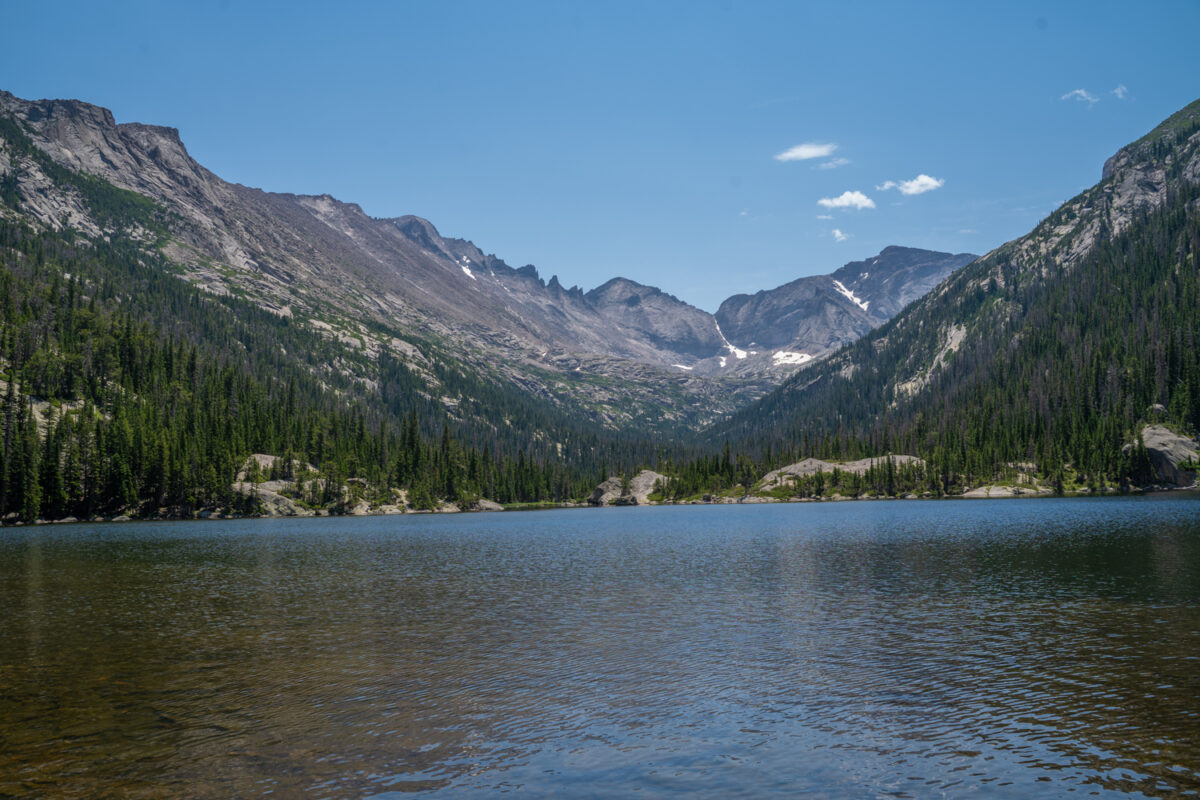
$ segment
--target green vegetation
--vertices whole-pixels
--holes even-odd
[[[0,135],[9,153],[28,159],[85,206],[106,233],[100,237],[31,227],[23,221],[16,172],[0,176],[0,394],[3,417],[0,451],[0,520],[124,514],[188,516],[206,508],[253,514],[261,507],[257,483],[268,480],[300,507],[342,512],[362,503],[433,509],[448,501],[467,506],[483,498],[526,509],[580,500],[611,473],[627,477],[645,464],[672,478],[654,489],[653,499],[744,498],[757,491],[779,498],[954,495],[981,485],[1064,492],[1127,486],[1154,476],[1139,432],[1148,415],[1177,430],[1195,432],[1200,421],[1200,186],[1181,179],[1179,149],[1200,127],[1197,113],[1182,113],[1134,147],[1138,157],[1167,162],[1168,200],[1114,235],[1101,224],[1096,245],[1075,261],[1064,258],[1072,239],[1033,259],[1011,244],[957,273],[944,291],[913,305],[890,323],[824,361],[802,370],[780,389],[707,432],[706,438],[667,437],[674,420],[646,420],[630,433],[606,432],[511,383],[499,370],[475,369],[456,354],[453,343],[318,307],[304,312],[333,332],[264,310],[239,293],[216,297],[181,280],[159,250],[176,220],[152,200],[59,165],[35,147],[17,121],[0,116]],[[805,457],[842,462],[890,453],[919,455],[923,464],[882,458],[863,473],[837,467],[761,487],[765,473]],[[1109,202],[1101,185],[1052,215],[1027,241],[1048,243],[1048,231]],[[621,393],[619,378],[569,377],[591,390]],[[277,455],[269,470],[250,462],[247,488],[233,486],[252,453]],[[410,358],[372,345],[402,338],[423,355]],[[623,410],[636,419],[643,412],[633,400]],[[361,346],[347,348],[337,336],[352,336]],[[546,371],[546,383],[565,380]]]
[[[61,187],[68,188],[78,195],[103,229],[134,230],[139,227],[160,235],[165,234],[166,224],[173,216],[151,199],[135,192],[119,188],[100,178],[84,172],[71,170],[59,164],[35,146],[18,121],[4,114],[0,114],[0,136],[11,154],[31,158],[48,177]],[[0,185],[0,203],[15,208],[19,207],[19,198],[16,188],[16,172],[9,174]]]
[[[1166,204],[1134,221],[1121,235],[1102,239],[1077,263],[1067,265],[1047,259],[1028,270],[1014,260],[1011,247],[965,268],[952,279],[949,290],[926,299],[828,361],[801,372],[779,390],[739,414],[717,430],[769,467],[799,455],[833,459],[856,458],[890,452],[915,454],[927,460],[942,493],[964,485],[1007,483],[1017,478],[1016,463],[1037,464],[1038,477],[1064,489],[1071,479],[1085,486],[1115,485],[1148,472],[1144,448],[1122,449],[1135,439],[1154,403],[1166,407],[1164,421],[1182,431],[1200,430],[1200,212],[1200,186],[1182,182],[1173,186]],[[932,369],[949,330],[956,325],[966,329],[961,346]],[[900,384],[913,375],[924,375],[929,383],[911,395]]]
[[[317,468],[300,482],[309,488],[299,499],[311,506],[342,510],[359,500],[392,502],[392,489],[406,490],[414,507],[433,508],[443,500],[467,502],[484,496],[504,502],[546,502],[581,497],[591,489],[591,462],[548,458],[544,449],[518,445],[510,424],[487,430],[478,421],[455,425],[421,378],[392,356],[377,361],[378,395],[368,396],[354,376],[329,367],[345,354],[331,340],[237,298],[210,296],[173,276],[163,261],[122,237],[93,241],[72,233],[36,232],[19,221],[0,221],[0,376],[3,380],[3,442],[0,446],[0,515],[7,519],[89,517],[98,514],[190,514],[207,507],[252,514],[254,501],[231,490],[237,473],[251,452],[270,453]],[[502,389],[484,393],[461,371],[435,362],[436,379],[450,392],[479,392],[471,400],[534,427],[543,420]],[[578,452],[591,444],[569,429],[554,432]],[[606,457],[619,458],[619,444]]]
[[[376,358],[364,348],[347,348],[334,337],[263,309],[238,294],[213,296],[181,280],[159,250],[176,218],[152,200],[59,164],[35,146],[18,121],[0,114],[0,143],[11,156],[29,159],[63,191],[76,198],[107,233],[96,239],[69,228],[57,231],[32,227],[23,221],[16,169],[0,178],[0,375],[5,401],[0,468],[0,519],[25,519],[102,514],[187,514],[214,508],[251,513],[258,503],[235,492],[231,485],[251,452],[281,455],[280,464],[312,464],[313,474],[281,476],[297,483],[288,493],[302,506],[343,510],[357,502],[392,503],[401,489],[415,508],[433,508],[445,501],[469,503],[483,496],[510,504],[558,502],[587,495],[598,463],[630,463],[655,457],[662,444],[635,435],[597,435],[589,422],[571,419],[548,400],[532,397],[499,375],[473,370],[451,354],[451,344],[363,319],[350,334],[387,342],[398,335],[426,356],[413,363],[385,350]]]

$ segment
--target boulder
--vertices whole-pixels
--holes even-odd
[[[1009,487],[987,486],[984,486],[966,491],[961,495],[966,498],[983,498],[1012,497],[1017,491]]]
[[[649,502],[648,495],[652,493],[658,481],[668,481],[667,477],[651,470],[643,470],[630,479],[628,488],[623,491],[621,478],[614,476],[599,484],[587,500],[589,504],[598,506],[613,505],[644,505]]]
[[[255,470],[261,475],[267,475],[280,461],[282,457],[270,454],[254,453],[249,456],[243,464],[236,477],[238,482],[243,482],[248,480],[251,470]],[[304,471],[315,472],[316,468],[312,465],[303,463],[298,459],[294,459],[290,467],[294,473]]]
[[[236,476],[237,481],[244,481],[248,480],[249,474],[252,469],[256,469],[261,473],[266,473],[270,471],[279,457],[273,455],[256,453],[250,455],[246,460]]]
[[[312,516],[314,512],[299,505],[291,499],[279,493],[280,489],[292,486],[291,482],[277,481],[269,481],[258,485],[242,481],[232,484],[233,491],[248,497],[257,495],[259,503],[259,510],[263,515],[275,517],[290,516]]]
[[[601,506],[610,504],[614,500],[622,496],[622,480],[618,477],[610,477],[598,485],[591,495],[587,499],[589,504]]]
[[[1195,440],[1178,434],[1161,425],[1146,425],[1142,431],[1142,438],[1152,467],[1158,480],[1178,486],[1190,486],[1196,482],[1196,471],[1179,468],[1180,463],[1200,461],[1200,447]],[[1124,449],[1127,453],[1133,445],[1126,445]]]
[[[863,459],[855,461],[840,463],[831,462],[813,458],[806,458],[800,461],[769,472],[762,479],[758,491],[768,491],[775,488],[788,485],[792,476],[801,477],[813,475],[819,472],[830,474],[836,469],[844,473],[865,474],[871,467],[884,465],[888,456]],[[896,466],[912,463],[924,464],[921,459],[910,455],[892,455],[890,457]]]

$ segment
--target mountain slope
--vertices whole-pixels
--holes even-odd
[[[911,301],[925,294],[950,274],[976,258],[973,254],[950,254],[895,246],[886,248],[873,258],[847,264],[831,275],[804,277],[778,287],[751,295],[734,295],[722,303],[715,316],[724,334],[731,343],[742,348],[782,349],[815,355],[822,354],[854,340],[886,321]]]
[[[3,522],[100,515],[191,516],[198,511],[249,514],[282,509],[289,514],[321,508],[340,513],[437,506],[442,499],[472,506],[481,495],[508,502],[560,500],[584,496],[599,465],[651,457],[655,446],[610,436],[603,439],[517,392],[488,394],[467,375],[439,370],[422,376],[385,357],[376,392],[368,392],[330,363],[347,357],[339,344],[239,298],[208,294],[178,279],[140,244],[114,232],[108,240],[55,231],[34,231],[20,220],[0,218],[0,517]],[[431,377],[450,389],[477,393],[506,424],[481,428],[421,390]],[[252,462],[275,473],[262,494],[246,480]],[[95,186],[89,202],[107,201],[110,208],[134,199]],[[113,212],[108,217],[117,226],[130,218]]]
[[[160,233],[140,233],[148,243],[162,236],[159,246],[187,280],[218,294],[233,293],[354,349],[393,355],[418,370],[435,358],[422,342],[431,342],[477,373],[560,407],[562,412],[602,427],[665,431],[694,427],[711,417],[711,407],[731,409],[768,389],[770,381],[733,379],[717,386],[669,367],[685,356],[670,349],[670,342],[651,343],[636,330],[621,327],[583,298],[581,290],[566,291],[553,280],[547,285],[532,266],[514,269],[466,242],[441,237],[429,222],[413,217],[376,221],[354,206],[327,197],[275,194],[224,182],[191,159],[174,129],[115,123],[109,111],[75,101],[25,101],[0,92],[0,116],[12,123],[6,139],[25,138],[29,147],[1,147],[0,169],[23,219],[53,230],[66,226],[97,237],[108,227],[70,182],[102,181],[146,196],[164,210]]]
[[[1045,470],[1069,466],[1095,479],[1129,473],[1130,465],[1122,450],[1149,417],[1164,416],[1180,428],[1200,429],[1200,106],[1199,100],[1108,160],[1099,184],[1069,201],[1026,235],[978,259],[876,331],[790,379],[779,389],[711,432],[756,446],[784,442],[816,449],[843,446],[865,452],[914,452],[934,455],[947,471],[999,472],[1018,462],[1034,461]]]
[[[357,206],[330,197],[271,193],[224,181],[192,159],[175,129],[132,123],[116,124],[110,111],[73,100],[26,101],[0,91],[0,112],[9,145],[0,149],[0,174],[23,218],[48,230],[73,229],[96,237],[110,234],[113,221],[84,195],[93,183],[105,182],[142,198],[137,235],[150,248],[160,250],[185,279],[213,293],[239,296],[345,347],[348,357],[333,360],[357,381],[378,383],[378,359],[393,357],[422,375],[466,369],[486,383],[513,387],[570,417],[598,427],[674,435],[699,428],[761,396],[801,364],[859,336],[887,317],[881,309],[895,309],[957,265],[942,255],[893,247],[876,258],[869,284],[857,276],[838,285],[833,278],[801,279],[821,288],[815,301],[776,290],[766,293],[773,318],[761,324],[748,313],[739,314],[731,335],[715,317],[655,288],[618,277],[588,292],[543,280],[533,266],[514,268],[465,240],[443,237],[429,221],[413,216],[374,220]],[[432,381],[425,390],[461,412],[482,406]],[[764,325],[784,331],[777,347],[746,346]],[[930,267],[924,271],[902,264],[891,250]],[[480,425],[496,416],[481,409]]]

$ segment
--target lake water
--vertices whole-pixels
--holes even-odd
[[[421,790],[454,797],[489,797],[504,789],[523,797],[929,797],[1196,796],[1200,789],[1200,496],[1175,494],[1140,498],[1001,500],[634,508],[471,515],[54,526],[0,530],[0,797],[397,797]]]

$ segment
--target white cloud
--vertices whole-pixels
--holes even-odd
[[[934,178],[922,173],[912,180],[895,181],[889,180],[877,186],[877,190],[884,191],[896,188],[904,195],[917,195],[940,188],[944,185],[944,179]]]
[[[749,214],[748,210],[743,210],[739,212],[739,216],[741,217],[745,217],[749,216]]]
[[[875,207],[874,201],[860,191],[848,191],[837,197],[833,198],[823,198],[818,200],[818,204],[826,208],[832,209],[841,208],[854,208],[858,210]]]
[[[959,234],[970,235],[976,234],[979,232],[975,229],[967,228],[963,228],[958,231]]]
[[[833,143],[804,143],[791,148],[774,156],[775,159],[784,162],[828,157],[837,149],[837,145]]]
[[[831,230],[836,242],[842,242],[846,241],[850,237],[839,229],[835,228]]]
[[[1124,100],[1128,94],[1128,89],[1124,84],[1120,84],[1110,92],[1120,100]]]
[[[828,170],[837,168],[851,163],[850,159],[839,157],[817,165],[816,169]]]
[[[834,216],[827,214],[821,214],[816,217],[819,220],[832,220]]]
[[[1066,100],[1075,99],[1081,102],[1085,102],[1090,106],[1098,102],[1098,98],[1093,95],[1085,89],[1080,88],[1071,91],[1063,95],[1059,100]]]

